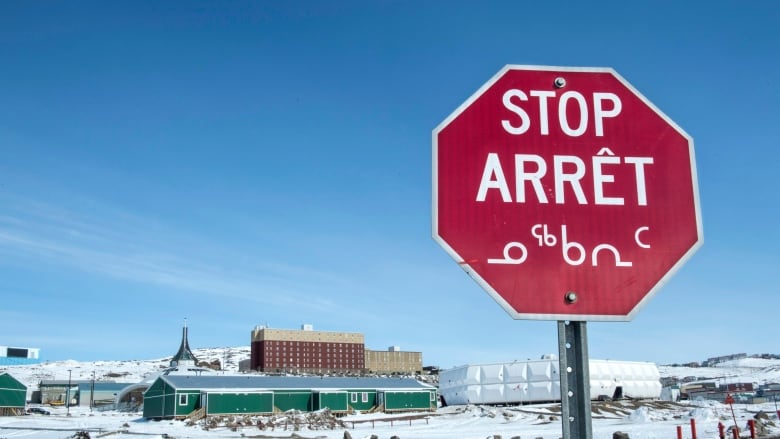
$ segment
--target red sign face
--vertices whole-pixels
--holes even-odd
[[[433,131],[433,238],[514,318],[550,320],[630,320],[639,309],[702,244],[702,231],[692,139],[613,70],[598,68],[572,68],[507,65]]]

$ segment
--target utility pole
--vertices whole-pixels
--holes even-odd
[[[68,386],[66,390],[66,415],[69,416],[70,398],[71,382],[72,370],[68,368],[69,375],[68,382]]]
[[[91,386],[90,393],[90,412],[92,412],[94,404],[94,396],[95,376],[95,371],[93,371],[92,374]]]

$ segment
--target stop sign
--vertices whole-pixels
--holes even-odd
[[[611,68],[571,68],[509,65],[502,69],[433,131],[433,237],[513,318],[552,320],[630,320],[641,307],[703,243],[693,143],[690,137]]]

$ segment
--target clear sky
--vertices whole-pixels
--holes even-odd
[[[307,322],[319,330],[363,332],[368,348],[422,351],[425,364],[442,366],[532,358],[558,351],[555,322],[513,320],[431,239],[431,131],[505,64],[613,67],[695,139],[705,244],[631,322],[592,322],[588,325],[590,357],[673,363],[732,353],[780,353],[777,335],[780,304],[777,165],[780,160],[780,5],[772,1],[678,2],[462,2],[452,1],[264,2],[48,2],[0,2],[0,345],[40,348],[43,360],[149,359],[175,354],[184,318],[188,319],[191,347],[248,346],[254,325],[294,329]]]

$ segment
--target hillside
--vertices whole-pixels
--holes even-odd
[[[750,382],[758,384],[780,383],[780,360],[776,359],[748,358],[726,361],[718,364],[714,367],[658,366],[662,378],[674,378],[678,381],[693,381],[708,380],[723,384],[739,382]]]
[[[94,377],[95,381],[109,381],[133,383],[138,382],[169,366],[171,356],[162,358],[149,360],[105,361],[81,362],[70,360],[46,362],[33,365],[14,366],[0,367],[0,371],[6,370],[29,388],[36,388],[41,380],[90,380]],[[215,361],[225,365],[225,372],[234,373],[238,371],[238,362],[250,357],[250,347],[205,348],[192,350],[199,361],[211,363]]]
[[[160,359],[141,360],[80,362],[71,360],[47,362],[35,365],[4,367],[7,371],[30,388],[36,388],[40,380],[67,380],[70,371],[72,381],[90,380],[94,377],[96,381],[138,382],[167,367],[171,357],[158,358]],[[780,359],[743,358],[724,362],[714,367],[692,367],[659,365],[659,370],[662,380],[683,381],[708,380],[723,384],[738,382],[751,382],[757,384],[780,383]],[[239,361],[250,358],[250,346],[193,349],[193,352],[200,362],[224,364],[225,373],[237,373]]]

